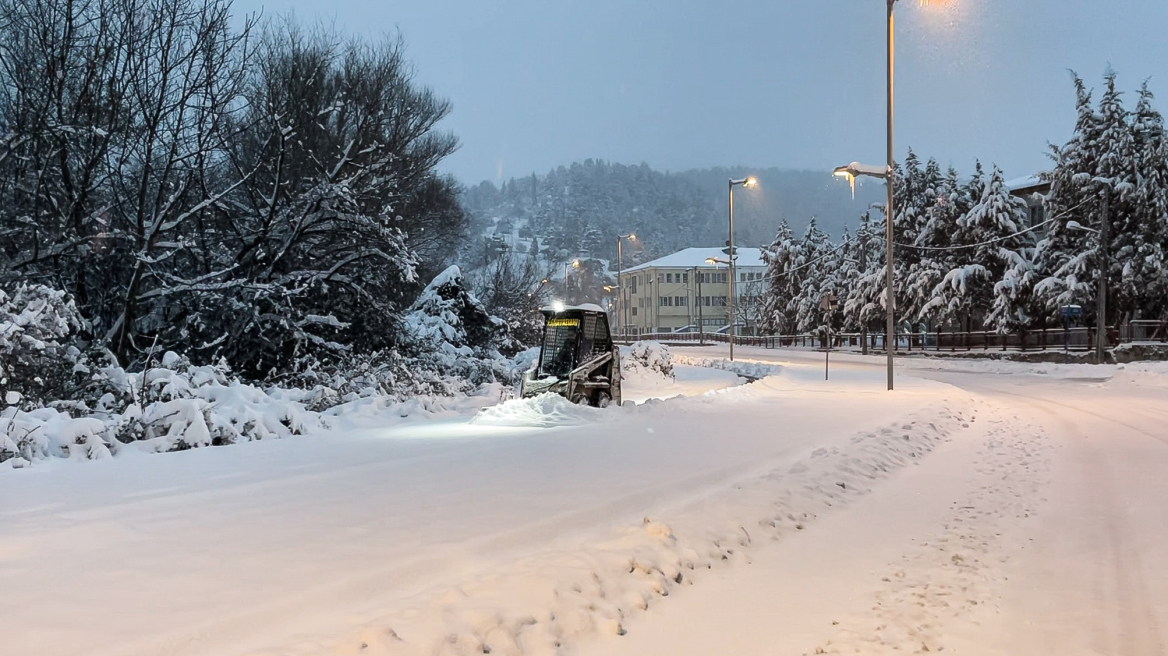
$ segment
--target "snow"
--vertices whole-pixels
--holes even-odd
[[[1026,190],[1042,186],[1047,183],[1037,174],[1034,174],[1026,176],[1012,179],[1005,182],[1006,188],[1012,192],[1020,190]]]
[[[1168,366],[1162,363],[1105,367],[901,359],[896,393],[886,393],[881,359],[849,354],[833,355],[832,381],[822,381],[822,354],[742,347],[731,364],[723,347],[692,348],[672,353],[673,379],[643,366],[626,379],[626,396],[639,404],[601,409],[570,405],[557,396],[509,401],[504,386],[486,385],[473,395],[395,403],[372,395],[332,408],[302,435],[136,458],[133,450],[97,461],[53,459],[25,469],[0,468],[0,634],[13,654],[188,655],[638,654],[787,653],[1086,653],[1125,641],[1135,653],[1153,653],[1168,605],[1168,543],[1163,515],[1168,461],[1162,399]],[[736,372],[762,379],[747,385]]]
[[[725,259],[726,254],[723,247],[704,247],[700,248],[687,248],[668,255],[637,266],[624,269],[624,274],[652,268],[677,268],[692,269],[696,267],[702,269],[718,269],[719,265],[712,265],[706,262],[707,258],[716,258]],[[744,270],[755,267],[761,268],[766,266],[762,258],[761,249],[736,247],[737,256],[736,268]]]
[[[590,312],[606,312],[606,310],[598,305],[590,303],[585,303],[578,305],[566,305],[561,307],[555,306],[548,306],[541,308],[541,312],[559,312],[573,310],[578,310]]]

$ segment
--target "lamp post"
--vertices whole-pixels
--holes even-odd
[[[617,283],[616,287],[618,291],[617,302],[617,311],[616,316],[618,328],[623,335],[625,331],[625,327],[622,321],[624,318],[624,289],[626,286],[622,280],[623,266],[623,253],[622,246],[625,239],[632,241],[636,240],[635,232],[627,234],[621,234],[617,236],[618,270]]]
[[[736,254],[734,246],[734,187],[740,185],[747,189],[757,186],[757,178],[752,176],[740,179],[729,179],[728,184],[728,239],[727,244],[728,248],[729,284],[729,308],[728,312],[730,320],[729,327],[730,360],[733,361],[733,354],[735,331],[734,321],[735,317],[734,307],[735,285],[735,266]]]
[[[887,326],[886,347],[888,351],[888,389],[892,391],[894,380],[894,343],[888,340],[895,337],[895,321],[894,316],[895,302],[893,290],[893,252],[894,248],[892,223],[894,214],[893,184],[894,154],[894,76],[895,54],[895,14],[894,10],[897,0],[886,0],[887,12],[887,104],[886,161],[887,167],[883,176],[886,183],[886,250]],[[848,167],[842,167],[836,170],[837,174]],[[853,183],[856,172],[849,175]],[[929,0],[922,0],[922,4],[929,4]],[[871,173],[860,173],[866,175]]]
[[[887,354],[887,389],[891,391],[894,387],[895,319],[895,297],[893,283],[894,248],[893,233],[893,164],[891,160],[891,122],[890,125],[890,139],[889,162],[887,166],[866,165],[855,162],[835,169],[834,174],[848,179],[854,190],[855,178],[863,176],[879,178],[884,180],[887,194],[885,211],[886,271],[886,311],[887,317],[885,343]],[[889,1],[890,12],[894,0]]]
[[[695,266],[693,269],[694,283],[696,290],[695,295],[696,315],[696,319],[698,327],[699,337],[699,345],[704,345],[704,320],[702,306],[701,273],[699,267]]]

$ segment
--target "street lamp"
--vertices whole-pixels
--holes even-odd
[[[854,178],[860,175],[868,175],[885,178],[887,194],[885,211],[886,219],[887,315],[887,328],[886,347],[888,351],[888,389],[893,390],[894,354],[893,344],[887,340],[895,337],[894,332],[893,251],[893,231],[894,201],[893,197],[894,141],[894,105],[895,21],[894,10],[897,0],[886,0],[887,12],[887,156],[887,167],[882,171],[882,175],[877,175],[878,167],[863,166],[856,163],[836,169],[836,175],[847,177],[854,185]],[[921,0],[920,5],[932,4],[930,0]]]
[[[735,282],[735,266],[736,254],[734,246],[734,187],[740,185],[746,188],[752,188],[758,185],[757,178],[751,176],[741,179],[728,179],[728,226],[729,288],[729,308],[728,312],[730,320],[729,329],[730,358],[733,362],[733,354],[735,331],[734,321],[735,317],[734,306]]]
[[[889,163],[885,166],[866,165],[855,162],[834,169],[834,175],[846,178],[854,191],[855,178],[863,176],[884,179],[886,188],[886,206],[885,210],[886,224],[885,236],[886,246],[886,328],[885,345],[887,352],[887,382],[888,390],[894,390],[895,298],[893,284],[894,243],[893,238],[893,184],[894,180],[891,145],[891,119],[889,125]],[[894,0],[890,0],[890,11]]]
[[[623,253],[622,248],[624,240],[636,241],[636,236],[634,232],[627,234],[621,234],[617,236],[618,266],[617,286],[618,291],[616,321],[618,327],[622,334],[625,332],[625,327],[621,320],[624,318],[624,284],[622,280],[623,264]]]

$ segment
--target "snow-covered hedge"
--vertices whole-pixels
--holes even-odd
[[[290,436],[325,426],[327,409],[363,400],[382,408],[422,399],[463,396],[514,384],[536,355],[530,350],[519,353],[506,324],[490,314],[466,288],[458,269],[452,266],[428,285],[406,314],[398,348],[319,360],[259,385],[238,379],[225,362],[197,367],[177,352],[148,357],[145,372],[126,372],[107,349],[93,348],[82,351],[71,343],[84,322],[64,293],[40,286],[20,286],[10,295],[0,291],[0,400],[8,400],[0,413],[0,460],[20,467],[48,457],[100,459],[126,448],[159,452]]]
[[[672,359],[670,352],[666,346],[656,341],[638,341],[626,348],[621,348],[621,363],[626,375],[648,372],[670,379],[674,378]]]
[[[65,401],[53,401],[38,407],[37,401],[26,398],[0,411],[0,462],[12,460],[15,467],[25,466],[35,460],[53,457],[96,459],[106,457],[127,447],[149,452],[177,451],[189,448],[286,437],[324,426],[320,415],[305,408],[302,392],[259,388],[233,378],[225,366],[192,366],[185,358],[168,351],[157,364],[140,373],[127,373],[108,355],[95,362],[84,356],[77,357],[73,372],[75,397]]]
[[[0,393],[0,397],[7,397],[11,391],[25,397],[37,397],[57,391],[69,370],[64,365],[66,358],[77,353],[64,339],[82,327],[82,320],[73,302],[62,292],[40,285],[21,284],[10,293],[0,290]]]
[[[20,467],[48,457],[100,459],[126,448],[159,452],[290,436],[326,425],[325,410],[358,402],[383,408],[417,399],[435,399],[483,393],[484,389],[500,390],[517,382],[537,354],[531,350],[521,352],[505,322],[491,315],[467,288],[457,267],[451,267],[434,279],[407,310],[396,349],[301,359],[297,370],[254,384],[237,378],[224,360],[214,365],[196,366],[179,353],[147,354],[144,372],[130,372],[121,367],[109,351],[99,348],[79,349],[76,334],[85,324],[66,293],[30,284],[0,295],[0,398],[0,460]]]

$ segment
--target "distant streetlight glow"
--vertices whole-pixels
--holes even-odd
[[[728,248],[729,286],[728,308],[729,324],[729,359],[733,362],[734,354],[735,320],[735,308],[734,304],[735,288],[735,267],[736,253],[734,245],[734,187],[740,185],[746,188],[753,188],[758,186],[758,179],[752,175],[741,179],[728,179],[728,237],[727,244]]]
[[[616,322],[618,329],[622,334],[625,333],[625,326],[623,321],[627,321],[624,316],[624,285],[621,279],[623,272],[623,243],[625,239],[635,242],[637,238],[634,232],[626,234],[618,234],[617,239],[618,270],[617,285],[614,286],[618,291],[616,310]]]

